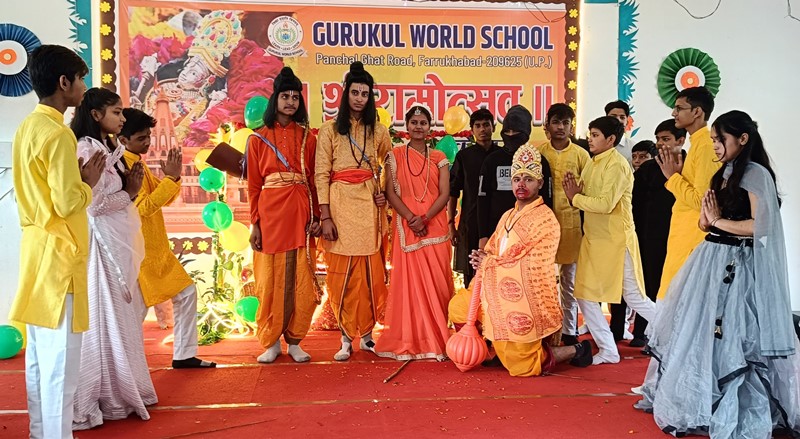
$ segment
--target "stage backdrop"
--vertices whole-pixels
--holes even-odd
[[[363,1],[338,6],[303,4],[288,6],[261,2],[201,3],[178,1],[123,0],[100,3],[101,82],[108,88],[117,88],[126,102],[156,116],[160,125],[147,161],[155,170],[167,147],[179,144],[185,152],[184,188],[178,203],[167,213],[170,232],[202,232],[199,211],[213,197],[198,186],[192,159],[199,149],[213,147],[211,135],[225,122],[243,123],[243,110],[248,100],[255,95],[271,96],[273,77],[288,64],[305,83],[312,128],[335,116],[343,94],[342,81],[351,61],[361,60],[377,81],[377,103],[392,115],[394,128],[403,130],[403,113],[416,102],[430,109],[439,128],[446,108],[461,104],[468,112],[487,107],[501,123],[509,106],[520,104],[531,110],[535,125],[542,125],[546,110],[553,102],[565,102],[575,108],[579,34],[579,1],[566,1],[534,4],[514,3],[436,2],[403,6],[406,2],[384,2],[382,7],[366,6]],[[246,190],[231,178],[227,197],[237,220],[247,223]],[[544,141],[542,129],[534,130],[535,140]]]

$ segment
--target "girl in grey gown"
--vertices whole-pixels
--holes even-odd
[[[665,432],[679,437],[688,434],[704,434],[716,438],[770,438],[774,431],[800,438],[800,345],[793,330],[783,229],[774,175],[755,122],[744,112],[732,111],[719,117],[711,127],[715,151],[724,165],[712,179],[711,188],[703,199],[699,227],[709,232],[705,241],[695,249],[670,285],[666,299],[661,302],[649,337],[653,359],[642,389],[643,399],[634,406],[652,412],[657,425]]]

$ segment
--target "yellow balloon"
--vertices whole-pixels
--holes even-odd
[[[234,252],[239,252],[244,250],[249,246],[250,232],[249,228],[240,222],[234,220],[230,227],[220,232],[219,238],[221,246],[226,250]]]
[[[448,134],[453,135],[465,129],[469,123],[469,115],[462,106],[453,106],[446,110],[443,117],[443,122],[445,130]]]
[[[201,172],[205,169],[211,167],[206,161],[210,154],[212,150],[210,149],[202,149],[197,152],[194,158],[194,163],[197,169]]]
[[[19,330],[22,335],[23,339],[22,349],[25,349],[27,344],[27,336],[26,325],[23,323],[14,321],[10,321],[11,326],[12,326]]]
[[[380,106],[377,110],[378,119],[381,124],[388,128],[392,125],[392,118],[390,114],[385,108],[381,107]]]
[[[242,129],[235,131],[231,137],[231,146],[243,153],[245,152],[246,148],[247,140],[250,135],[254,133],[254,131],[248,128],[242,128]]]

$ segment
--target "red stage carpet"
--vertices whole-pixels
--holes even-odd
[[[312,332],[303,344],[312,357],[312,363],[296,364],[285,354],[272,365],[257,365],[254,358],[263,351],[254,338],[229,339],[210,347],[200,347],[200,357],[221,363],[222,367],[210,370],[170,370],[171,346],[162,341],[172,331],[162,331],[152,322],[145,323],[146,351],[160,402],[151,408],[149,422],[134,417],[121,421],[111,421],[93,430],[74,433],[76,438],[291,438],[298,437],[365,438],[370,437],[419,438],[449,436],[469,437],[646,438],[670,437],[660,432],[650,416],[631,408],[637,398],[629,389],[641,383],[648,359],[625,343],[620,343],[621,363],[579,369],[561,365],[552,376],[533,378],[512,378],[501,368],[481,368],[462,374],[449,362],[414,361],[386,385],[382,382],[403,363],[356,351],[349,362],[341,363],[331,361],[340,340],[337,332]],[[23,354],[0,363],[0,438],[11,439],[28,437]]]

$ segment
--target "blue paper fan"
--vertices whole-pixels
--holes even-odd
[[[32,84],[25,60],[32,51],[41,45],[39,38],[27,28],[9,23],[0,23],[0,95],[12,97],[22,96],[32,91]],[[20,53],[23,49],[25,53]]]

